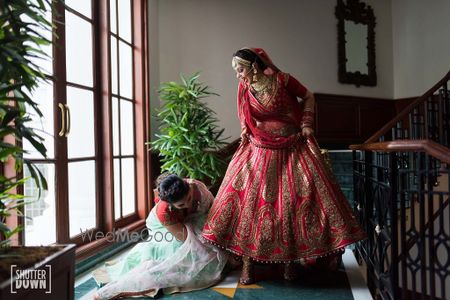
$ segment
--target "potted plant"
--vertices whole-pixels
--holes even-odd
[[[26,139],[45,158],[46,152],[42,137],[30,124],[32,114],[42,117],[39,105],[31,96],[34,89],[46,78],[39,66],[33,62],[37,59],[46,59],[45,55],[40,46],[51,43],[39,32],[52,30],[52,25],[45,17],[45,13],[51,6],[51,0],[22,0],[10,1],[0,0],[0,165],[0,299],[73,299],[74,245],[61,245],[45,247],[14,247],[10,245],[11,237],[22,230],[21,226],[9,227],[7,217],[22,217],[22,207],[27,204],[25,197],[17,191],[26,180],[34,180],[39,190],[48,188],[43,175],[36,166],[25,158],[21,142]],[[24,164],[29,168],[30,178],[22,178]],[[12,167],[12,172],[5,172],[7,165]]]
[[[210,91],[208,86],[198,81],[200,73],[196,73],[187,79],[181,74],[181,83],[175,82],[168,82],[162,83],[158,91],[161,99],[165,102],[156,117],[160,123],[160,134],[156,134],[157,139],[149,143],[154,149],[158,150],[161,158],[161,171],[166,171],[183,176],[201,180],[212,185],[222,178],[227,163],[216,153],[225,143],[226,138],[222,138],[224,129],[219,129],[214,111],[208,107],[206,103],[202,101],[206,97],[219,94]]]

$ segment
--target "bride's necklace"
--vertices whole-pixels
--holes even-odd
[[[252,83],[251,86],[254,92],[254,95],[259,101],[262,105],[267,105],[270,101],[273,95],[276,88],[276,85],[275,76],[269,76],[271,77],[265,76],[264,75],[259,78],[258,77],[258,81]]]
[[[270,82],[271,81],[269,77],[265,76],[260,76],[262,77],[258,78],[258,81],[256,81],[251,84],[253,89],[257,92],[261,92],[263,90],[267,88]]]

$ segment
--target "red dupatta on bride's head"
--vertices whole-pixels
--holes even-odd
[[[255,120],[251,117],[250,100],[251,102],[250,96],[249,85],[240,81],[238,89],[238,113],[242,129],[246,128],[247,132],[251,134],[250,138],[254,143],[263,147],[272,148],[284,148],[293,144],[297,140],[298,136],[291,136],[287,137],[279,136],[275,136],[262,130],[257,128]],[[261,48],[253,48],[245,47],[240,50],[246,49],[251,51],[257,55],[262,61],[266,65],[266,69],[262,71],[267,76],[273,75],[276,76],[280,69],[276,67],[268,55],[266,51]],[[281,115],[279,121],[283,121]]]
[[[251,51],[257,55],[263,62],[267,67],[264,71],[263,69],[265,75],[271,75],[277,72],[280,72],[280,69],[274,65],[273,61],[270,58],[265,50],[261,48],[257,48],[245,47],[240,50],[242,50],[246,49]]]

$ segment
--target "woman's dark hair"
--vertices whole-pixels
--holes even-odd
[[[167,202],[172,204],[177,202],[187,195],[189,190],[189,186],[183,179],[178,176],[174,174],[170,174],[164,176],[162,180],[160,180],[158,188],[159,196],[160,199]],[[157,181],[158,183],[158,178]]]
[[[268,67],[261,59],[259,56],[249,49],[241,49],[239,50],[233,54],[233,57],[236,56],[251,62],[251,63],[256,62],[260,69],[263,71]]]

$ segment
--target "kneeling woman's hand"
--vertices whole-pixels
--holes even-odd
[[[187,230],[184,224],[182,223],[175,223],[177,224],[169,225],[165,225],[165,226],[172,235],[179,241],[183,242],[186,240],[187,236]]]

